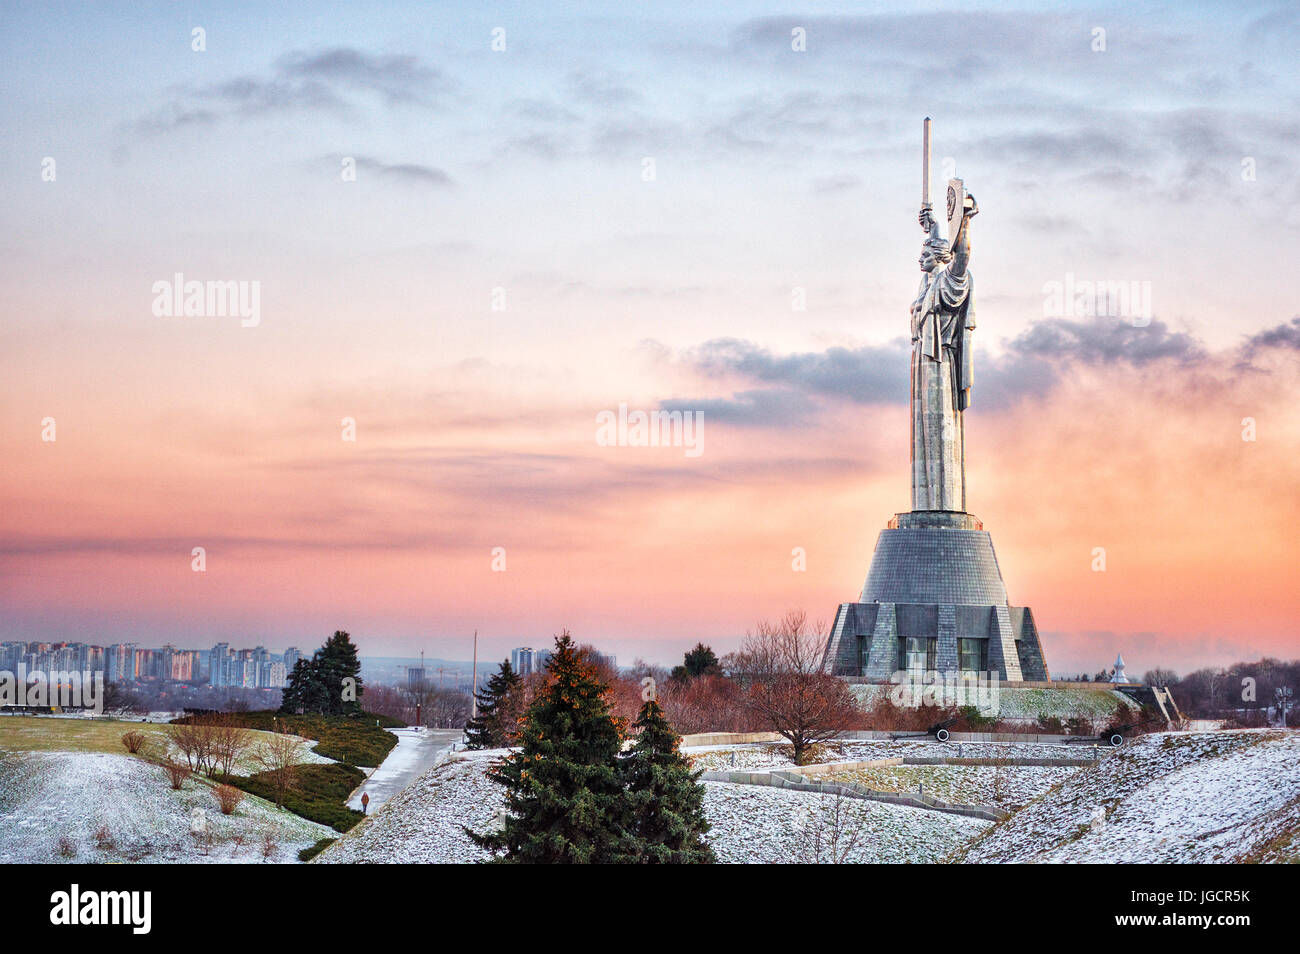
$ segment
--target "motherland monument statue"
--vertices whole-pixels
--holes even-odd
[[[822,667],[833,674],[882,681],[935,673],[955,679],[970,673],[1013,682],[1050,680],[1031,609],[1010,605],[989,532],[968,508],[964,414],[972,406],[973,378],[972,336],[976,326],[973,276],[970,271],[971,221],[980,211],[961,179],[948,180],[945,201],[946,239],[930,199],[931,120],[923,123],[922,203],[918,221],[925,233],[919,261],[923,278],[910,308],[911,511],[896,514],[879,536],[859,599],[839,606],[825,650]]]
[[[966,511],[964,412],[970,406],[973,375],[971,337],[975,327],[973,280],[969,271],[970,249],[970,220],[979,212],[973,196],[966,194],[961,180],[950,180],[947,191],[947,215],[951,242],[941,237],[930,199],[930,119],[924,123],[922,204],[918,221],[927,234],[919,260],[922,276],[919,291],[911,306],[911,336],[912,510]]]

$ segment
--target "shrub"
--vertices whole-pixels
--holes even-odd
[[[1064,724],[1058,716],[1040,716],[1038,723],[1039,732],[1045,734],[1064,734]]]
[[[146,742],[146,738],[145,734],[136,730],[131,730],[124,734],[121,738],[122,743],[130,754],[138,754],[141,750]]]
[[[1084,716],[1073,716],[1066,721],[1065,726],[1067,731],[1070,735],[1083,736],[1095,735],[1093,722]]]
[[[159,764],[164,775],[168,780],[173,790],[181,790],[185,782],[192,775],[192,770],[189,765],[174,758],[164,758]]]
[[[245,793],[237,787],[227,784],[221,784],[215,787],[215,793],[222,813],[226,815],[232,814],[243,798]]]
[[[319,854],[326,848],[332,844],[338,839],[326,837],[319,840],[310,846],[301,850],[298,854],[299,861],[308,862]]]
[[[970,731],[975,732],[996,731],[998,720],[996,716],[982,714],[977,706],[967,705],[959,708],[959,716],[961,723],[952,729],[959,731]]]
[[[94,833],[94,838],[98,849],[103,850],[112,850],[115,846],[115,840],[109,828],[105,825],[100,825]]]
[[[76,856],[77,850],[71,839],[67,836],[60,836],[57,845],[57,851],[60,856],[66,858],[72,858]]]

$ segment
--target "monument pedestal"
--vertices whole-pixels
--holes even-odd
[[[1003,681],[1047,681],[1049,677],[1031,609],[1010,606],[991,538],[974,514],[952,511],[915,511],[896,515],[879,535],[868,574],[858,602],[840,604],[826,649],[825,668],[833,674],[887,680],[899,669],[993,672]]]

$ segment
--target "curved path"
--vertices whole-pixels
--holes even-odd
[[[369,794],[368,814],[373,814],[387,801],[432,767],[462,736],[462,730],[400,728],[387,730],[397,735],[398,742],[383,762],[353,793],[347,802],[347,806],[361,811],[361,797],[363,793]]]

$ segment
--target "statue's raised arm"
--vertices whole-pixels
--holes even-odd
[[[960,226],[956,237],[952,243],[951,248],[953,259],[949,270],[954,278],[964,277],[969,262],[970,252],[969,223],[971,218],[978,214],[978,208],[973,195],[967,194],[964,198],[964,207]],[[934,230],[937,234],[937,225]]]

